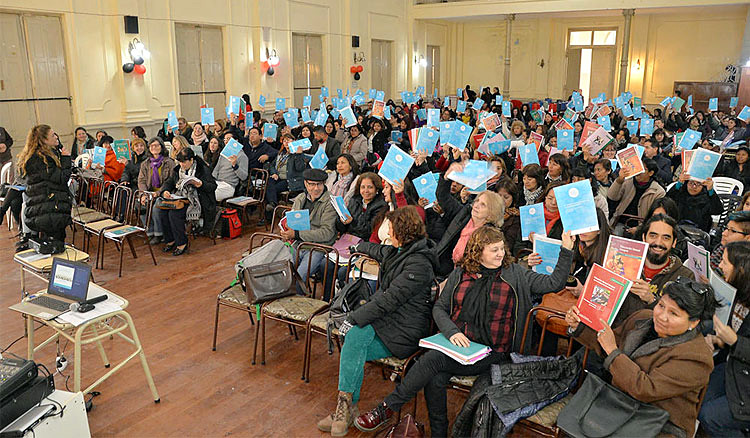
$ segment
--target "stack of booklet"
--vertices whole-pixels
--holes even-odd
[[[490,354],[491,350],[489,347],[472,341],[469,347],[460,347],[453,344],[443,335],[439,333],[426,338],[421,339],[419,343],[420,347],[437,350],[450,357],[463,365],[472,365]]]

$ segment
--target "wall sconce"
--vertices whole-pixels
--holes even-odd
[[[540,67],[540,68],[544,68],[545,63],[543,58],[542,60],[541,58],[541,60],[537,65],[541,66]]]
[[[419,59],[415,54],[414,62],[422,67],[427,67],[427,61],[424,56],[425,55],[419,55]]]
[[[641,69],[641,65],[639,57],[633,67],[634,72],[635,71],[639,71]]]
[[[363,52],[358,52],[360,53],[354,52],[353,59],[354,63],[361,63],[366,62],[366,60]]]

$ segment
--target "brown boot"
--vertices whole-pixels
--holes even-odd
[[[317,426],[320,431],[325,432],[331,432],[331,427],[333,422],[333,418],[334,414],[329,414],[329,415],[322,419],[318,421]]]
[[[333,420],[330,427],[331,436],[338,437],[346,436],[348,432],[348,428],[352,425],[354,418],[356,418],[356,408],[352,402],[352,393],[340,392],[339,393],[336,410],[332,418]]]

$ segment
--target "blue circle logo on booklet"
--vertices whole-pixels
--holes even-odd
[[[536,209],[534,208],[530,208],[529,211],[530,214],[533,215],[536,213]]]

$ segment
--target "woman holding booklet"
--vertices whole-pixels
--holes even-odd
[[[711,319],[717,305],[712,288],[684,277],[678,277],[676,281],[669,282],[664,288],[662,295],[653,310],[644,309],[630,315],[623,323],[613,330],[601,319],[603,328],[597,332],[581,323],[580,310],[574,305],[565,315],[569,333],[604,358],[603,366],[612,376],[611,384],[641,402],[653,404],[669,413],[669,419],[660,434],[693,437],[701,392],[708,383],[713,364],[712,354],[698,326],[701,320]]]
[[[468,351],[472,343],[483,344],[491,349],[489,355],[470,365],[463,365],[439,350],[428,350],[411,368],[404,379],[386,399],[371,411],[359,416],[354,423],[362,431],[372,432],[386,425],[395,412],[424,388],[432,436],[448,437],[448,422],[446,400],[446,386],[452,376],[472,376],[487,372],[492,364],[507,361],[509,353],[518,352],[522,341],[525,316],[532,307],[532,299],[539,295],[560,290],[564,287],[573,259],[573,239],[568,231],[563,234],[559,259],[552,275],[538,274],[512,262],[512,257],[505,253],[505,238],[499,227],[487,224],[474,231],[456,268],[449,276],[433,309],[433,317],[442,335],[455,346],[458,353]]]

